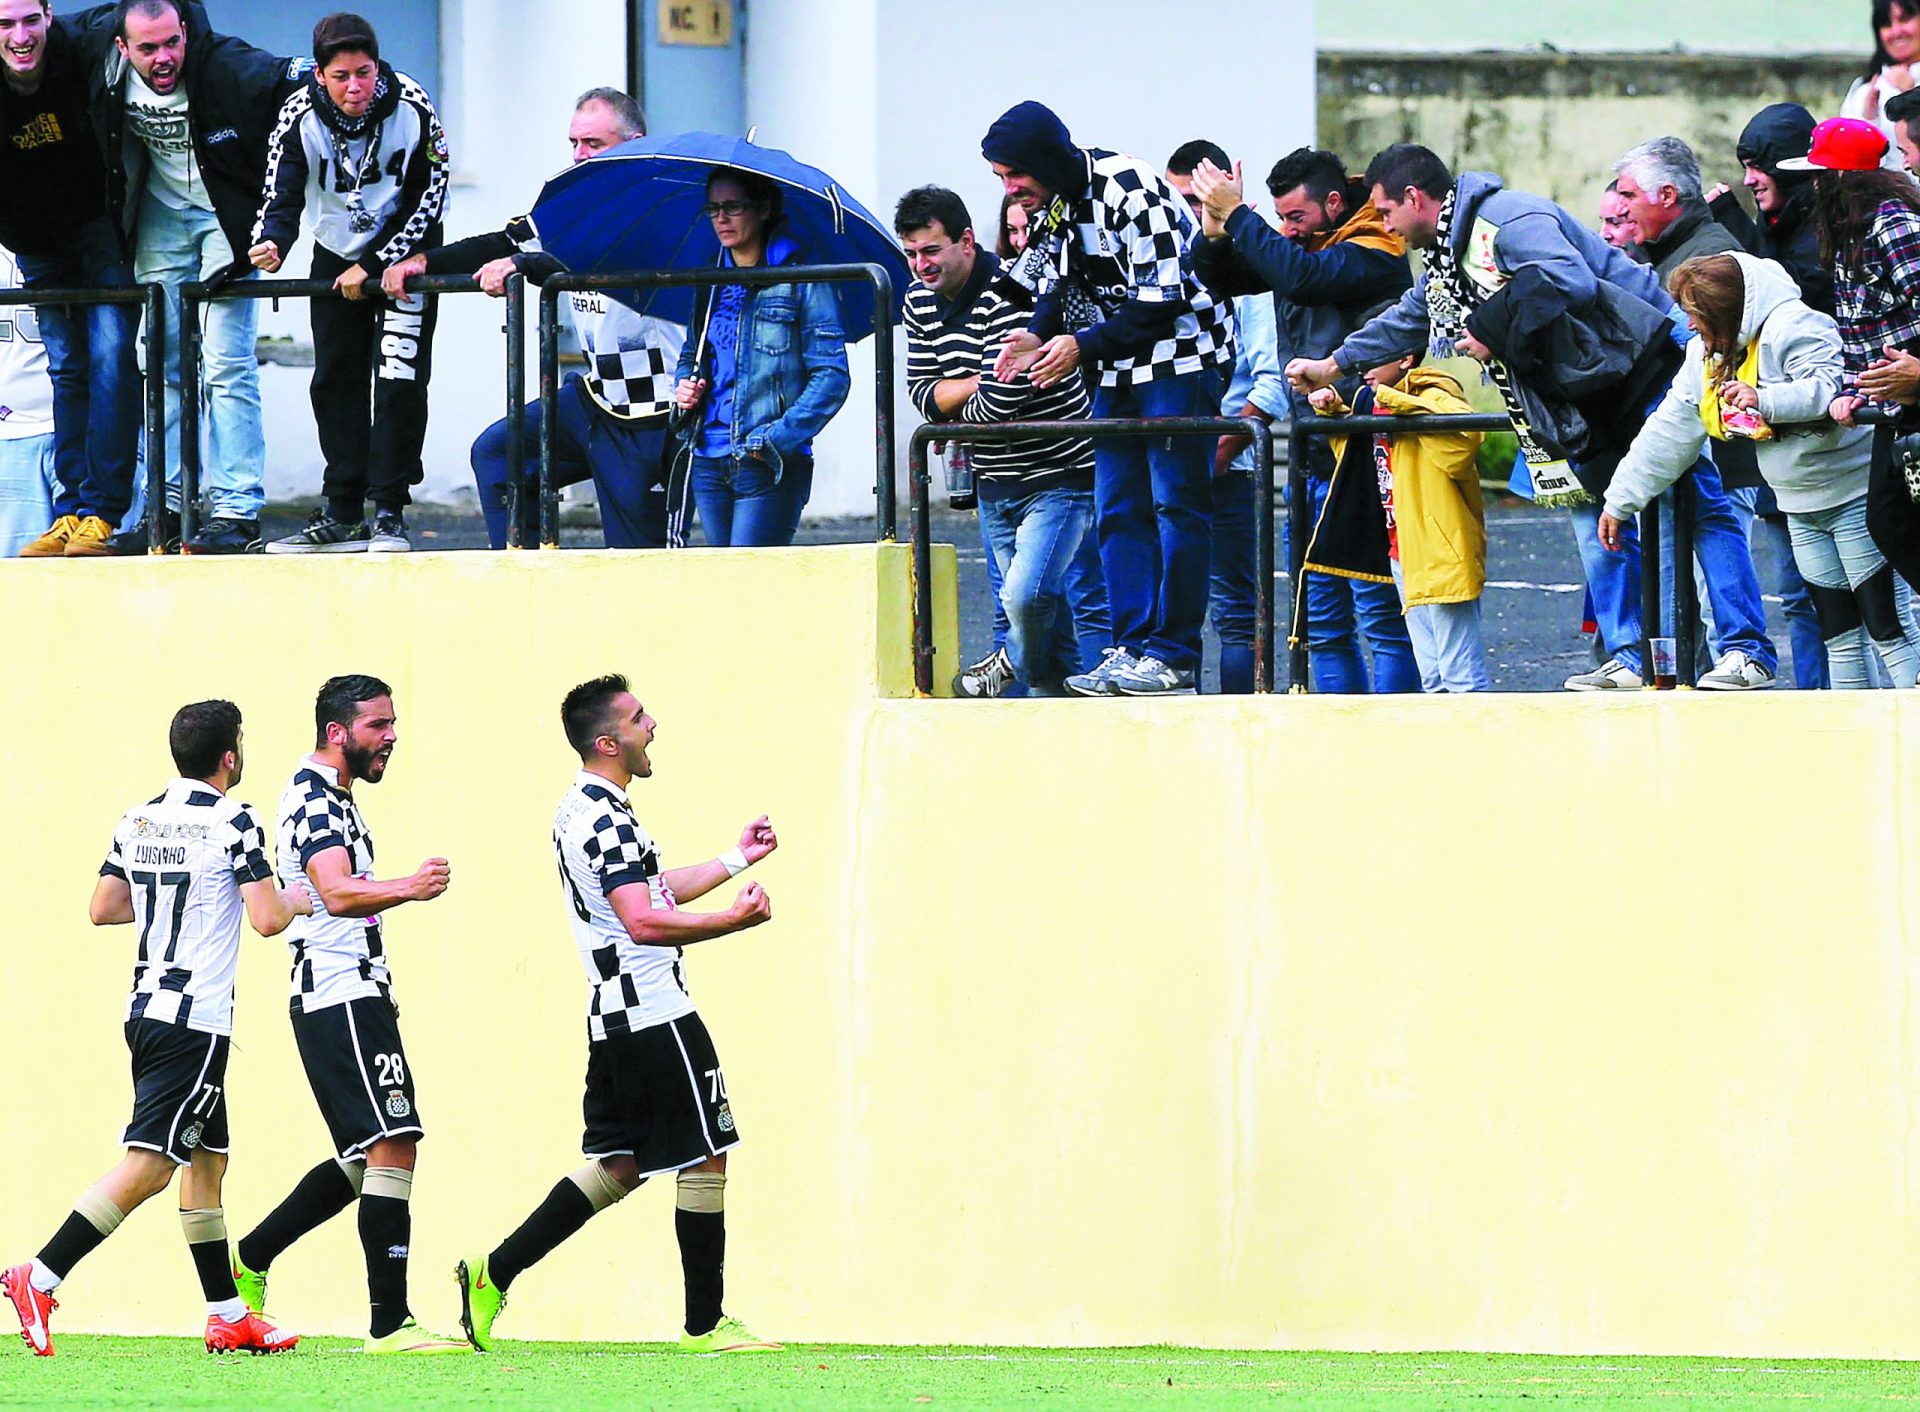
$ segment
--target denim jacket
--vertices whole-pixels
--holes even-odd
[[[838,301],[830,284],[776,285],[748,290],[738,332],[731,443],[734,464],[750,456],[771,465],[777,478],[787,458],[810,453],[811,442],[846,401],[851,385]],[[695,353],[704,340],[689,337],[680,355],[677,379],[710,374],[706,358],[697,369]],[[768,263],[775,265],[798,263],[799,248],[787,237],[777,236],[768,244]],[[685,450],[692,451],[700,435],[701,417],[687,416],[677,431]],[[702,290],[696,302],[693,328],[704,329],[710,313],[712,290]]]

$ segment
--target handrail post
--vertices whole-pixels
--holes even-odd
[[[1308,538],[1311,532],[1306,466],[1308,437],[1302,421],[1297,414],[1289,425],[1288,446],[1288,558],[1291,593],[1289,672],[1289,694],[1307,694],[1310,690],[1310,674],[1305,563]]]
[[[165,554],[164,514],[166,493],[165,376],[153,374],[153,369],[164,367],[165,290],[158,282],[149,282],[144,289],[144,318],[147,330],[147,352],[149,375],[145,380],[145,467],[148,491],[146,515],[150,554]]]
[[[201,415],[200,395],[203,355],[199,324],[200,303],[208,293],[207,286],[198,282],[186,285],[180,290],[178,370],[180,393],[179,429],[182,554],[198,536],[199,518],[197,502],[202,470]]]
[[[877,538],[887,543],[897,539],[895,475],[896,439],[896,400],[891,278],[884,267],[870,263],[864,266],[874,290],[874,351],[876,370],[876,424],[877,460],[875,489]]]
[[[524,441],[526,417],[524,352],[526,302],[524,277],[516,273],[507,280],[505,295],[507,467],[507,547],[513,550],[524,549],[522,523],[525,482],[525,448]]]
[[[1663,635],[1663,597],[1664,567],[1662,549],[1661,509],[1670,502],[1664,495],[1649,502],[1637,517],[1639,528],[1639,549],[1641,557],[1640,608],[1642,631],[1639,647],[1642,657],[1642,680],[1648,687],[1653,684],[1652,638]],[[1604,642],[1604,629],[1601,629],[1603,651],[1611,651],[1610,646]]]
[[[1265,422],[1257,418],[1247,419],[1255,456],[1255,574],[1256,582],[1255,663],[1255,693],[1272,693],[1275,675],[1275,545],[1273,435]]]
[[[1690,687],[1696,684],[1698,675],[1696,666],[1700,631],[1699,595],[1696,587],[1694,569],[1694,523],[1696,515],[1697,489],[1693,472],[1689,470],[1672,489],[1675,623],[1675,643],[1679,682]]]
[[[911,555],[914,582],[913,609],[913,669],[916,692],[924,698],[933,695],[933,643],[928,446],[934,427],[923,424],[910,439],[909,468]]]
[[[554,436],[558,390],[559,333],[558,302],[566,279],[561,275],[547,281],[541,288],[539,320],[540,361],[539,381],[543,410],[539,430],[539,527],[540,549],[557,549],[559,545],[557,490],[554,481]]]

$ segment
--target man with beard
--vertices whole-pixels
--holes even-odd
[[[1303,147],[1280,159],[1267,178],[1280,226],[1278,232],[1243,202],[1239,168],[1230,174],[1204,159],[1192,171],[1192,190],[1201,202],[1205,239],[1195,246],[1194,271],[1217,295],[1242,297],[1271,291],[1277,323],[1279,360],[1326,357],[1375,310],[1396,299],[1413,284],[1404,241],[1385,228],[1361,181],[1351,178],[1336,153]],[[1314,688],[1325,693],[1417,693],[1421,682],[1397,593],[1391,583],[1375,583],[1316,573],[1305,584],[1306,626]],[[1309,514],[1316,523],[1326,502],[1335,465],[1327,440],[1316,438],[1306,444]],[[1298,420],[1316,416],[1304,395],[1290,391],[1292,415]],[[1372,682],[1359,639],[1364,634],[1372,651]],[[1357,376],[1343,389],[1350,398],[1358,392]]]
[[[316,751],[299,766],[280,799],[277,833],[278,868],[283,881],[304,881],[314,898],[313,916],[299,919],[288,934],[293,954],[291,1013],[296,1045],[337,1154],[306,1174],[288,1197],[234,1248],[233,1271],[241,1296],[256,1313],[264,1308],[269,1265],[286,1248],[357,1200],[372,1309],[365,1352],[371,1354],[437,1354],[469,1351],[466,1341],[426,1333],[412,1317],[407,1302],[410,1196],[417,1141],[424,1133],[397,1021],[383,939],[382,914],[404,903],[430,901],[447,891],[450,873],[445,858],[429,858],[411,876],[389,881],[375,879],[373,842],[351,791],[355,782],[381,782],[396,740],[392,688],[370,675],[345,675],[325,682],[316,701]]]

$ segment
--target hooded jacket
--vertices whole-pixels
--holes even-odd
[[[311,59],[277,57],[233,37],[213,33],[202,4],[189,0],[178,7],[187,40],[180,81],[190,101],[189,124],[195,159],[215,213],[234,254],[233,271],[248,270],[247,252],[267,157],[267,142],[284,99],[304,83]],[[108,211],[131,245],[135,240],[148,166],[146,146],[126,121],[126,92],[132,68],[114,43],[115,31],[110,17],[87,30],[86,48],[92,66],[89,99],[92,121],[106,167]]]
[[[88,82],[93,68],[87,59],[86,32],[110,18],[112,7],[56,17],[48,27],[39,92],[23,100],[8,91],[0,92],[0,186],[8,195],[0,204],[0,243],[17,254],[52,257],[70,249],[77,228],[105,215],[105,173],[88,114]]]
[[[1478,598],[1484,588],[1487,540],[1477,457],[1483,434],[1470,432],[1415,437],[1388,435],[1395,524],[1403,575],[1403,599],[1408,607],[1469,602]],[[1334,566],[1353,559],[1333,542],[1332,523],[1338,520],[1334,503],[1349,496],[1370,501],[1378,513],[1377,478],[1371,473],[1372,437],[1330,438],[1340,470],[1309,552],[1310,568],[1352,576],[1353,570]],[[1356,411],[1391,416],[1471,413],[1458,381],[1441,370],[1416,365],[1399,387],[1383,386],[1361,392]],[[1379,545],[1385,556],[1384,515],[1379,515]]]
[[[1758,222],[1749,216],[1735,193],[1728,191],[1709,204],[1712,214],[1735,238],[1746,252],[1781,263],[1799,287],[1802,300],[1814,309],[1831,315],[1834,311],[1833,271],[1821,258],[1818,227],[1814,214],[1814,173],[1780,169],[1782,159],[1804,157],[1810,148],[1814,119],[1804,106],[1779,102],[1760,111],[1743,130],[1737,146],[1738,160],[1766,172],[1776,183],[1784,200],[1781,210],[1762,214]]]
[[[1746,285],[1736,364],[1757,341],[1759,413],[1774,430],[1774,439],[1752,443],[1763,475],[1786,514],[1818,512],[1846,503],[1866,493],[1873,429],[1842,427],[1828,419],[1827,408],[1840,391],[1844,376],[1839,331],[1832,318],[1804,304],[1789,273],[1776,262],[1736,253]],[[1666,397],[1649,418],[1615,472],[1605,497],[1607,512],[1622,519],[1641,510],[1692,466],[1710,439],[1701,412],[1705,384],[1705,339],[1694,339]]]
[[[1194,246],[1194,271],[1210,290],[1224,298],[1272,291],[1281,365],[1295,358],[1319,359],[1328,355],[1375,310],[1397,299],[1414,284],[1404,241],[1388,231],[1360,181],[1347,187],[1349,214],[1339,227],[1301,241],[1290,240],[1245,205],[1228,217],[1226,236],[1202,240]],[[1317,440],[1309,443],[1308,473],[1324,478],[1333,472],[1334,454]],[[1305,397],[1289,388],[1289,404],[1296,419],[1314,415]]]

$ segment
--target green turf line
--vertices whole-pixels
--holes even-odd
[[[1539,1408],[1544,1402],[1620,1408],[1861,1406],[1920,1401],[1920,1371],[1907,1364],[1879,1362],[1767,1362],[1705,1359],[1563,1358],[1443,1354],[1381,1355],[1206,1351],[1162,1348],[1073,1350],[796,1346],[777,1356],[693,1358],[666,1345],[507,1343],[490,1356],[415,1359],[364,1359],[352,1340],[310,1339],[291,1355],[215,1359],[190,1340],[64,1336],[51,1360],[34,1359],[20,1346],[0,1349],[0,1407],[145,1407],[246,1409],[404,1407],[410,1412],[447,1408],[720,1409],[998,1408],[1040,1406],[1064,1412],[1143,1408],[1220,1409],[1270,1406],[1361,1408]]]

